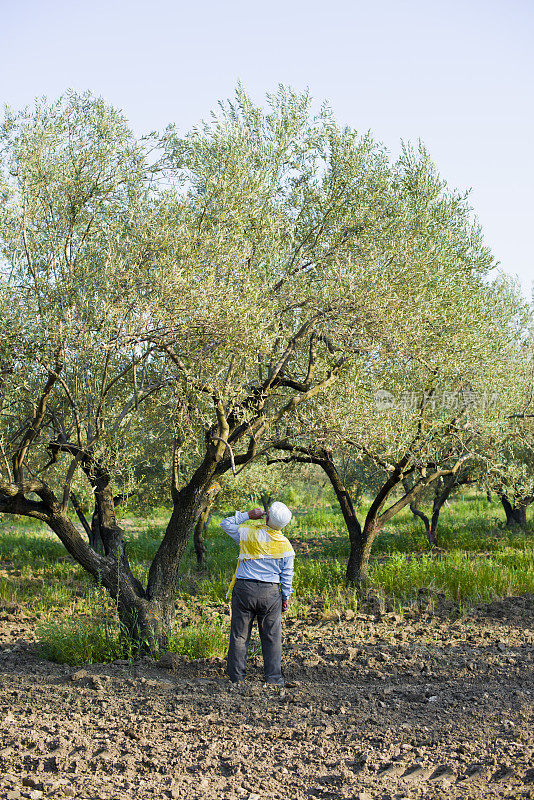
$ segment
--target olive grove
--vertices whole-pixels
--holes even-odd
[[[474,437],[487,435],[494,416],[465,404],[445,412],[432,401],[437,392],[502,390],[498,376],[510,344],[509,316],[516,300],[506,287],[485,282],[492,260],[463,198],[451,193],[437,176],[426,152],[406,149],[397,164],[368,136],[337,125],[326,108],[312,118],[309,97],[280,88],[264,110],[254,106],[242,89],[211,120],[182,137],[172,126],[160,136],[137,141],[121,114],[93,95],[70,93],[54,104],[40,103],[17,114],[8,113],[1,128],[0,439],[0,512],[42,519],[53,530],[74,559],[116,598],[121,620],[133,637],[164,640],[173,622],[180,561],[190,537],[220,488],[220,481],[280,447],[330,450],[340,447],[368,455],[392,473],[376,499],[372,524],[354,545],[352,578],[364,572],[373,535],[398,506],[382,511],[386,500],[410,470],[426,469],[425,486],[438,475],[452,474],[471,453]],[[132,571],[116,511],[117,498],[147,485],[150,469],[168,474],[169,521],[144,584]],[[383,411],[373,401],[378,390],[420,392],[422,397],[410,410]],[[78,517],[89,535],[96,526],[103,549],[79,533]],[[84,519],[83,504],[94,507],[93,524]]]

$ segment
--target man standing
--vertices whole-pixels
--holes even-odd
[[[294,551],[289,541],[280,531],[291,521],[292,514],[288,507],[279,501],[269,507],[265,522],[260,521],[265,513],[259,508],[246,512],[238,512],[222,521],[221,527],[240,547],[238,566],[229,589],[232,594],[232,611],[230,640],[227,663],[227,671],[231,680],[236,683],[244,679],[246,669],[246,659],[254,618],[257,617],[263,657],[265,680],[269,683],[284,686],[284,681],[281,670],[281,612],[287,610],[290,600],[294,567]]]

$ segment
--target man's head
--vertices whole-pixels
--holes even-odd
[[[268,526],[274,529],[279,530],[285,527],[292,519],[292,513],[288,507],[282,502],[273,502],[269,508],[266,520]]]

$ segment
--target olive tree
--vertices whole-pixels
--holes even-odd
[[[148,235],[151,215],[157,212],[145,155],[121,115],[93,96],[70,94],[51,106],[43,102],[17,115],[8,112],[2,127],[2,208],[0,234],[4,263],[2,273],[3,317],[2,358],[5,376],[2,386],[2,466],[0,478],[0,511],[45,520],[75,559],[117,597],[122,617],[132,630],[147,595],[131,571],[115,512],[113,485],[118,481],[124,488],[135,460],[135,440],[143,406],[167,381],[164,362],[150,358],[150,347],[123,343],[121,337],[140,323],[144,291],[140,268],[153,258],[154,238]],[[80,535],[69,513],[75,488],[85,486],[94,502],[104,553],[100,553]]]
[[[520,410],[515,410],[508,420],[508,425],[504,426],[500,436],[491,441],[488,448],[485,482],[490,491],[495,491],[501,501],[505,514],[507,527],[527,528],[527,509],[534,501],[534,432],[533,415],[530,409],[531,403],[532,381],[528,390],[525,394],[525,402]]]
[[[365,582],[371,545],[378,531],[404,507],[414,503],[421,492],[432,485],[453,486],[469,463],[476,461],[507,418],[522,390],[513,361],[518,339],[518,319],[524,319],[524,307],[514,290],[503,281],[487,282],[493,260],[470,213],[467,198],[450,191],[438,174],[423,147],[418,154],[407,147],[393,171],[392,190],[397,202],[391,203],[374,293],[375,307],[383,301],[391,312],[383,316],[370,351],[353,358],[343,382],[338,382],[327,400],[319,397],[298,416],[298,422],[277,445],[289,458],[321,465],[333,484],[349,533],[352,548],[346,573],[349,582]],[[383,474],[363,524],[358,520],[354,501],[338,467],[340,456],[370,460]],[[346,274],[347,294],[351,291],[352,274]]]
[[[133,636],[164,638],[173,618],[181,555],[203,510],[210,503],[220,476],[246,467],[278,432],[280,425],[320,393],[328,392],[342,374],[349,356],[334,341],[348,341],[356,307],[370,288],[370,271],[362,273],[359,296],[347,300],[341,279],[355,240],[386,201],[387,156],[367,137],[338,129],[326,111],[316,120],[309,116],[309,98],[279,89],[266,112],[254,107],[240,88],[236,101],[221,108],[218,119],[181,138],[170,129],[161,140],[162,157],[157,163],[134,138],[121,114],[89,95],[69,94],[54,105],[42,103],[17,115],[8,114],[2,128],[2,293],[10,313],[2,324],[13,333],[2,343],[2,459],[0,511],[39,518],[48,524],[76,560],[117,598],[119,613]],[[116,513],[114,487],[127,490],[146,451],[147,437],[169,471],[171,515],[144,587],[131,571]],[[79,533],[72,516],[73,493],[86,486],[93,497],[104,550],[101,554]],[[359,323],[359,338],[370,340],[378,321],[374,315]]]

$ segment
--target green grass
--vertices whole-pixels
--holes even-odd
[[[339,529],[343,524],[343,519],[341,513],[338,509],[321,509],[309,511],[311,512],[296,515],[293,529],[299,531],[312,531],[316,532],[318,529],[324,532],[340,530]]]
[[[48,660],[72,665],[107,662],[123,659],[133,660],[141,656],[141,649],[126,636],[117,620],[113,615],[97,619],[79,616],[48,622],[38,627],[37,632],[43,656]],[[167,650],[193,659],[219,657],[224,655],[228,646],[228,625],[203,623],[197,626],[187,626],[174,632],[170,639]],[[159,653],[151,653],[157,657]]]
[[[128,658],[132,655],[132,646],[125,638],[120,636],[120,628],[113,620],[105,619],[96,620],[79,616],[49,622],[37,628],[37,635],[39,639],[43,656],[47,659],[52,661],[74,665],[98,662],[109,662],[121,658]]]
[[[196,626],[187,626],[174,632],[170,640],[168,649],[172,652],[185,655],[192,659],[202,658],[223,657],[228,649],[229,627],[226,623],[202,623]]]
[[[497,597],[534,593],[534,546],[521,550],[509,547],[482,557],[459,550],[453,551],[438,559],[425,555],[414,557],[401,553],[392,555],[387,561],[373,564],[371,570],[372,585],[386,595],[408,597],[423,587],[443,593],[450,599],[489,602]]]
[[[12,561],[18,565],[27,564],[35,565],[40,562],[45,564],[56,563],[67,558],[67,553],[59,540],[48,535],[43,535],[43,525],[26,528],[20,524],[0,531],[0,561]]]
[[[388,600],[401,609],[403,603],[412,602],[422,588],[441,593],[457,603],[486,602],[502,596],[534,593],[534,531],[518,532],[504,529],[504,515],[497,503],[489,503],[474,491],[461,495],[444,508],[440,519],[440,550],[432,552],[420,524],[406,508],[375,539],[370,567],[370,586],[383,603]],[[135,651],[121,633],[113,603],[101,588],[72,561],[56,538],[42,524],[0,516],[0,605],[39,619],[39,634],[45,657],[66,663],[85,663],[135,657]],[[219,612],[227,605],[226,592],[236,565],[237,547],[220,529],[220,516],[214,516],[205,537],[207,568],[199,573],[192,543],[182,558],[179,589],[180,623],[171,637],[170,650],[193,658],[222,656],[227,648],[228,624]],[[294,584],[296,593],[288,615],[305,618],[313,606],[328,609],[357,608],[359,600],[355,591],[344,586],[344,573],[350,546],[339,509],[325,507],[296,515],[288,534],[298,549]],[[133,572],[145,582],[149,566],[165,530],[166,516],[162,512],[150,521],[130,518],[125,538]]]

